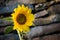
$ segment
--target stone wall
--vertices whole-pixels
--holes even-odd
[[[18,0],[18,2],[19,2],[27,4],[33,4],[37,3],[46,2],[46,0]]]

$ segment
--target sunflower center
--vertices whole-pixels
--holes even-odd
[[[17,22],[20,24],[25,24],[26,20],[26,16],[23,14],[19,14],[17,17]]]

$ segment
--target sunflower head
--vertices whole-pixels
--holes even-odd
[[[22,6],[18,5],[18,7],[14,9],[14,13],[12,13],[12,18],[14,22],[14,27],[13,28],[14,30],[17,29],[21,32],[25,32],[29,31],[29,28],[32,24],[33,26],[33,23],[34,19],[35,19],[33,14],[31,12],[33,11],[31,9],[26,6],[26,8],[23,4]]]

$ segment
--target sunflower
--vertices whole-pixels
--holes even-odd
[[[12,18],[14,22],[14,26],[13,29],[16,30],[17,29],[21,32],[28,32],[29,31],[29,27],[32,25],[33,25],[34,18],[35,20],[33,13],[32,15],[32,10],[26,6],[22,5],[20,6],[19,4],[18,7],[14,9],[14,12],[12,14]]]

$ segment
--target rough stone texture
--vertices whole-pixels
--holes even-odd
[[[6,28],[3,27],[1,28],[0,29],[0,34],[4,33],[4,29]]]
[[[57,8],[60,8],[60,6],[58,4],[56,8],[56,5],[52,7],[51,7],[47,10],[47,12],[46,11],[45,12],[39,12],[39,13],[43,13],[43,14],[40,15],[40,14],[38,14],[38,17],[40,16],[45,16],[47,14],[47,12],[49,12],[50,10],[51,14],[48,16],[44,18],[38,18],[38,20],[36,19],[36,22],[35,22],[37,25],[41,25],[41,24],[47,24],[51,22],[55,21],[60,19],[60,17],[58,18],[58,15],[57,16],[55,14],[57,14],[60,13],[60,9]],[[39,27],[37,26],[36,27],[38,27],[37,29],[36,28],[34,29],[34,28],[31,30],[31,34],[29,33],[30,34],[30,38],[31,36],[35,36],[35,35],[43,35],[43,34],[47,34],[55,31],[60,31],[60,27],[59,27],[60,24],[59,25],[58,24],[56,25],[55,23],[54,25],[40,26]],[[39,40],[40,39],[40,40],[60,40],[60,34],[56,34],[56,35],[47,35],[42,37],[42,38],[36,38],[32,40]],[[19,40],[18,36],[16,34],[6,34],[6,35],[0,35],[0,40]],[[12,4],[13,3],[13,1],[11,1],[7,4],[6,5],[10,7],[5,7],[3,9],[1,12],[4,10],[6,12],[8,11],[8,12],[12,12],[13,9],[17,6],[9,6],[9,5],[11,5],[11,4],[14,5],[16,3],[16,1],[14,1],[14,4]],[[18,2],[26,3],[27,4],[29,3],[29,4],[40,3],[40,2],[43,2],[43,0],[18,0]],[[4,20],[0,20],[0,27],[2,27],[2,26],[5,27],[6,25],[10,25],[10,22]],[[0,33],[4,31],[4,28],[0,28]],[[45,2],[45,0],[44,1]],[[29,1],[27,2],[27,1]],[[10,4],[10,3],[12,3]],[[6,8],[8,8],[6,9]],[[34,33],[36,33],[34,34]],[[11,9],[11,10],[10,9]],[[6,11],[5,10],[6,10]],[[9,10],[10,10],[10,11]],[[46,13],[45,13],[46,12]],[[36,13],[37,14],[37,13]],[[44,13],[45,13],[45,14]],[[56,17],[56,18],[55,18]],[[35,29],[36,29],[36,30]],[[32,31],[33,30],[33,31]]]
[[[54,17],[55,19],[56,15],[50,15],[50,16],[43,18],[39,18],[34,20],[34,24],[36,25],[40,25],[47,24],[54,22],[55,21]],[[53,21],[53,19],[54,19],[54,20]]]
[[[43,40],[60,40],[60,34],[52,34],[54,35],[50,35],[43,37]]]
[[[40,36],[46,34],[44,35],[51,33],[58,31],[60,32],[60,23],[55,23],[57,24],[53,24],[42,26],[36,26],[32,28],[31,28],[30,32],[27,33],[27,37],[30,38],[37,36]]]
[[[17,34],[8,34],[4,35],[0,35],[0,40],[19,40],[19,38]]]
[[[56,2],[60,2],[60,0],[55,0]]]
[[[36,17],[37,19],[35,19],[34,23],[37,25],[48,24],[54,22],[60,22],[60,9],[56,9],[59,8],[60,8],[60,4],[58,4],[50,7],[46,10],[48,13],[47,14],[42,11],[39,13],[35,14]],[[38,15],[36,14],[40,14],[43,13],[46,14],[46,15],[46,16],[42,15]],[[45,16],[43,17],[37,18],[38,17],[40,16]],[[47,15],[48,14],[50,14],[48,15]],[[36,15],[37,15],[38,16],[36,16]]]
[[[60,13],[60,4],[57,4],[52,7],[53,9],[52,8],[53,12],[57,13],[56,14]],[[59,9],[58,10],[58,8],[59,8]]]
[[[46,0],[19,0],[17,1],[23,3],[28,4],[32,4],[37,3],[46,2]]]
[[[10,21],[0,19],[0,27],[3,27],[11,25],[13,23]]]
[[[4,35],[4,31],[7,26],[11,26],[12,24],[12,22],[10,21],[0,19],[0,33],[1,35],[3,33]]]
[[[60,40],[60,34],[55,34],[51,35],[47,35],[43,37],[38,37],[32,39],[34,40]]]
[[[43,10],[43,11],[35,13],[34,16],[35,14],[35,18],[36,18],[47,15],[49,13],[45,10]]]
[[[8,2],[7,1],[6,6],[11,6],[19,2],[16,1],[18,0],[12,0]]]
[[[0,7],[4,7],[5,5],[5,4],[4,0],[0,0]]]
[[[40,38],[38,37],[35,38],[31,40],[40,40]]]

